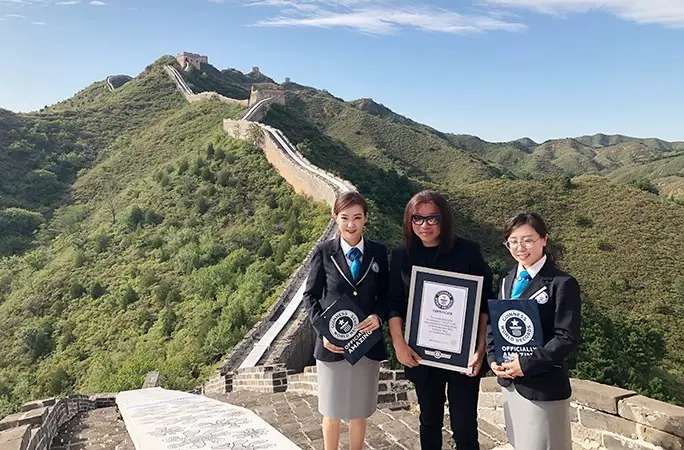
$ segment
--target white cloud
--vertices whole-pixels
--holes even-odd
[[[253,26],[276,27],[311,27],[328,28],[341,27],[376,35],[390,34],[405,29],[415,29],[428,32],[438,32],[456,34],[466,34],[490,31],[518,31],[526,28],[525,24],[503,20],[500,15],[496,17],[487,13],[481,14],[462,14],[453,10],[435,7],[415,0],[394,1],[382,0],[259,0],[244,4],[248,6],[270,8],[278,11],[276,16],[258,21]],[[222,0],[209,0],[217,3]]]
[[[47,24],[44,22],[35,21],[31,23],[34,25],[43,26]]]
[[[583,13],[591,11],[603,11],[632,22],[648,24],[658,24],[675,28],[684,28],[684,0],[679,0],[481,0],[486,4],[514,8],[526,9],[548,14],[564,15],[571,13]]]
[[[5,17],[10,18],[26,19],[26,17],[22,15],[18,14],[5,14]]]
[[[55,3],[58,5],[73,5],[82,3],[79,1],[81,0],[71,0],[67,1],[61,1]]]
[[[89,4],[93,6],[105,6],[108,5],[104,2],[99,0],[94,0],[89,3]]]

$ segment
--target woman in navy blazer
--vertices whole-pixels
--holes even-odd
[[[369,332],[379,328],[386,317],[385,298],[387,291],[389,269],[386,246],[363,237],[363,230],[368,218],[367,200],[357,192],[347,192],[338,197],[333,208],[333,217],[337,223],[338,233],[333,239],[319,243],[314,250],[310,264],[310,271],[303,296],[310,319],[314,321],[343,294],[349,296],[368,317],[357,326],[358,331]],[[380,341],[368,351],[362,359],[352,366],[342,357],[343,349],[333,344],[317,331],[317,338],[314,353],[317,363],[319,402],[319,410],[324,417],[322,424],[325,450],[338,450],[341,420],[349,420],[349,444],[351,450],[363,449],[366,427],[366,419],[376,410],[380,362],[387,357],[384,342]]]
[[[537,213],[520,213],[507,221],[504,232],[506,246],[517,264],[504,275],[499,282],[498,299],[535,299],[538,304],[543,334],[544,345],[538,348],[529,356],[519,356],[514,353],[512,360],[499,365],[495,361],[492,331],[490,326],[488,332],[488,361],[502,388],[507,436],[516,450],[572,450],[569,405],[571,392],[566,359],[572,351],[578,347],[580,338],[580,290],[577,281],[570,275],[557,269],[545,252],[548,239],[548,230],[543,220]]]

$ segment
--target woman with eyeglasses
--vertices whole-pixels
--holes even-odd
[[[390,270],[389,305],[388,323],[397,359],[405,366],[405,377],[414,383],[420,409],[420,441],[422,450],[442,450],[442,432],[445,402],[448,396],[452,434],[458,450],[479,450],[477,410],[480,377],[480,370],[486,349],[487,298],[491,298],[492,275],[489,267],[483,258],[478,243],[456,236],[453,214],[447,200],[435,190],[425,190],[415,195],[406,206],[404,214],[404,237],[405,245],[393,251]],[[470,376],[456,372],[420,364],[420,356],[406,343],[403,333],[407,310],[410,280],[413,265],[480,276],[484,278],[476,351],[468,364],[473,370]]]
[[[310,270],[303,295],[304,303],[312,323],[343,294],[349,296],[368,316],[357,325],[358,332],[371,332],[377,329],[386,318],[385,302],[388,283],[388,269],[387,250],[384,245],[363,237],[363,231],[368,219],[368,209],[366,199],[358,192],[345,192],[337,198],[333,207],[333,217],[337,224],[337,232],[335,238],[316,244],[310,263]],[[338,450],[342,420],[348,421],[350,450],[363,450],[368,417],[376,410],[377,404],[380,361],[387,358],[385,343],[381,341],[374,346],[353,366],[343,358],[344,349],[332,343],[317,331],[317,337],[313,356],[316,360],[318,383],[318,409],[323,416],[322,427],[325,450]]]
[[[548,240],[548,230],[541,216],[535,213],[520,213],[508,220],[504,227],[505,245],[517,263],[499,282],[498,299],[535,299],[538,304],[544,340],[544,345],[534,351],[531,356],[520,356],[514,354],[511,361],[498,365],[495,360],[491,328],[488,333],[488,362],[502,388],[507,437],[516,450],[571,450],[570,401],[571,390],[566,359],[570,353],[578,347],[580,336],[580,289],[577,281],[570,275],[557,269],[545,251]]]

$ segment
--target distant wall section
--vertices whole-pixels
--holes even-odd
[[[208,57],[206,56],[188,52],[183,52],[176,55],[176,59],[181,67],[184,68],[187,63],[199,70],[202,63],[208,64]]]
[[[262,129],[264,136],[262,148],[268,161],[272,164],[283,178],[293,187],[296,192],[310,197],[316,201],[322,201],[328,204],[333,205],[337,195],[336,191],[321,177],[304,168],[294,160],[278,142],[270,130],[254,122],[226,119],[223,125],[224,131],[233,137],[240,139],[249,139],[249,126],[257,126]]]

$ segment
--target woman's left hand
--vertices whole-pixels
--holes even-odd
[[[468,376],[473,377],[478,375],[480,370],[484,355],[484,352],[480,352],[476,350],[470,359],[468,363],[468,367],[472,369]]]
[[[506,362],[501,365],[509,376],[514,378],[519,377],[525,376],[523,372],[520,365],[519,355],[515,353],[511,355],[512,359],[510,362]]]
[[[357,330],[360,332],[365,332],[369,333],[379,328],[380,326],[380,321],[379,317],[375,314],[371,314],[364,320],[357,325]]]

